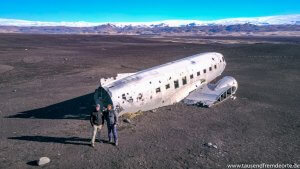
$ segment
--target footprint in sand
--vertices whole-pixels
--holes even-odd
[[[39,56],[28,56],[23,58],[23,62],[28,63],[36,63],[40,62],[44,60],[44,58]]]
[[[5,65],[0,65],[0,74],[11,70],[15,68],[13,66]]]

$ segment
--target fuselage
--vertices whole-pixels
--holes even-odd
[[[204,53],[195,55],[154,67],[140,71],[124,78],[117,80],[102,87],[108,94],[114,107],[120,110],[119,115],[130,112],[145,111],[168,105],[170,105],[180,101],[186,97],[189,93],[202,86],[210,82],[220,75],[225,70],[226,63],[222,54],[213,52],[211,53]]]

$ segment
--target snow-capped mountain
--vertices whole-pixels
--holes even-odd
[[[30,27],[35,27],[54,26],[77,27],[92,27],[101,25],[105,25],[109,24],[113,26],[120,27],[132,26],[135,27],[170,27],[195,26],[200,26],[223,25],[231,25],[246,24],[259,25],[257,26],[266,25],[296,25],[294,24],[300,25],[300,13],[295,15],[285,15],[271,16],[261,17],[239,18],[232,18],[216,20],[207,21],[195,20],[169,20],[149,22],[109,22],[111,23],[103,22],[86,22],[82,21],[76,22],[52,22],[32,21],[12,19],[0,19],[0,26],[9,26]]]
[[[288,34],[292,36],[300,36],[300,14],[298,15],[293,15],[271,16],[263,17],[241,18],[233,18],[208,21],[192,20],[170,20],[150,22],[113,22],[109,23],[85,22],[82,21],[78,22],[50,22],[32,21],[9,19],[0,19],[0,33],[32,33],[37,34],[41,33],[46,34],[89,34],[120,35],[176,35],[180,36],[193,35],[222,35],[243,34],[247,35],[262,34],[268,34],[284,36]]]

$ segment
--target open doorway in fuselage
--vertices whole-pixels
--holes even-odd
[[[107,107],[110,103],[113,107],[114,106],[112,101],[110,92],[105,89],[106,88],[100,87],[99,88],[95,90],[94,97],[95,104],[100,104],[100,105],[102,112],[104,108],[108,108]]]

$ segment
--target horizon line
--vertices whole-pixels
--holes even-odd
[[[116,22],[118,21],[104,22],[99,22],[77,21],[47,21],[27,20],[19,19],[5,18],[1,18],[0,16],[0,26],[62,26],[73,27],[71,26],[80,27],[91,27],[101,25],[110,24],[114,24],[119,26],[130,25],[134,26],[135,25],[153,25],[157,24],[166,23],[170,25],[170,26],[179,25],[177,24],[186,25],[191,23],[202,24],[212,24],[216,23],[220,24],[225,23],[229,21],[235,21],[241,23],[247,23],[247,21],[254,21],[263,23],[263,21],[267,21],[268,19],[270,20],[275,18],[280,19],[278,20],[282,22],[286,21],[283,19],[286,19],[290,17],[294,19],[296,23],[300,22],[300,13],[296,14],[274,15],[263,16],[247,17],[237,17],[218,19],[209,20],[187,19],[168,19],[164,20],[144,21],[135,21],[137,22],[126,21]]]
[[[194,21],[202,21],[207,22],[220,20],[231,19],[240,19],[257,18],[268,17],[285,16],[291,16],[300,15],[300,13],[293,13],[291,14],[281,14],[269,15],[253,16],[231,17],[226,17],[218,19],[211,19],[207,20],[205,19],[188,19],[190,18],[184,19],[179,19],[175,18],[169,19],[153,20],[149,21],[83,21],[85,20],[69,21],[63,20],[59,21],[55,21],[47,20],[48,21],[37,20],[25,19],[11,18],[1,17],[0,15],[0,19],[15,20],[25,21],[40,22],[51,22],[55,23],[64,22],[79,22],[96,23],[134,23],[152,22],[169,21],[174,21],[172,20],[181,21],[187,20]]]

